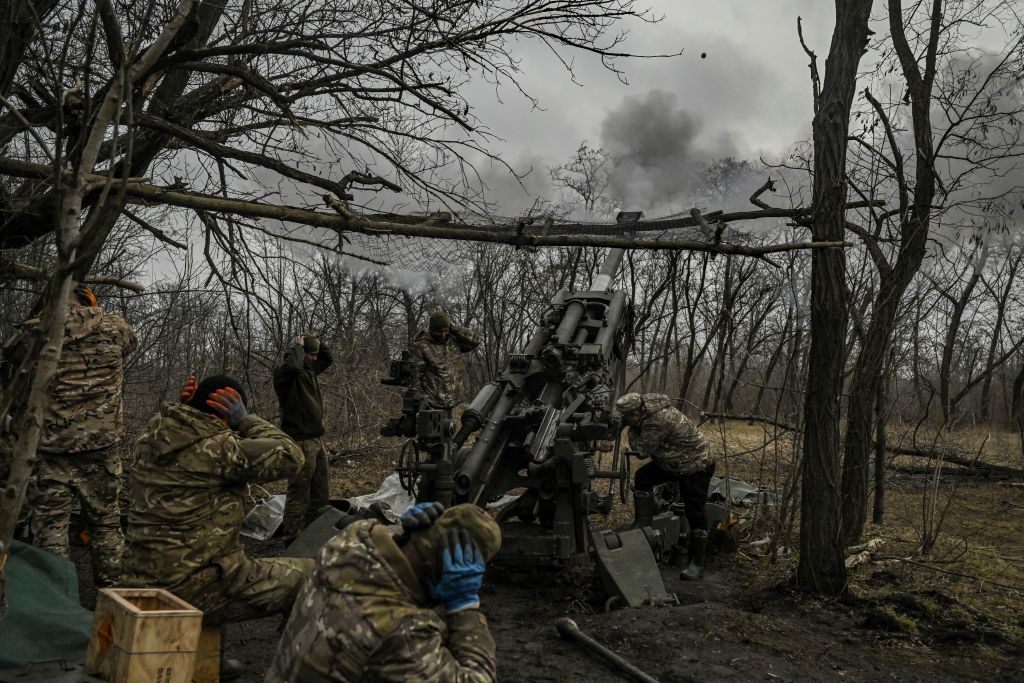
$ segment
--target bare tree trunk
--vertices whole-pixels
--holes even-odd
[[[758,414],[765,414],[765,408],[763,404],[763,397],[771,381],[772,376],[785,348],[789,336],[789,332],[793,321],[794,307],[790,305],[787,309],[786,319],[779,339],[779,343],[774,350],[764,371],[761,385],[758,389],[757,397],[753,403]],[[781,402],[777,398],[776,405]]]
[[[952,368],[957,336],[959,332],[964,312],[972,294],[980,278],[981,270],[980,266],[975,267],[972,274],[959,297],[955,298],[947,295],[953,305],[950,321],[943,342],[943,349],[939,371],[939,395],[944,424],[952,424],[954,406],[951,392]]]
[[[800,557],[796,577],[798,587],[818,594],[837,595],[846,591],[847,581],[842,539],[839,481],[839,419],[848,314],[845,277],[846,263],[843,250],[825,250],[812,253],[811,340],[805,407],[805,429],[800,532]],[[836,21],[820,95],[816,100],[813,124],[814,158],[814,199],[813,236],[840,239],[845,233],[846,163],[849,121],[860,59],[866,45],[871,0],[836,0]]]
[[[890,32],[908,87],[911,104],[915,152],[915,178],[913,203],[911,207],[901,156],[892,127],[881,106],[867,93],[885,128],[892,152],[900,195],[901,235],[899,253],[895,264],[891,269],[880,254],[874,257],[879,270],[880,283],[869,328],[858,357],[850,390],[842,481],[843,533],[845,545],[853,545],[860,539],[867,516],[868,474],[868,456],[872,440],[872,418],[876,413],[874,404],[883,380],[881,372],[892,336],[900,300],[919,269],[925,254],[937,176],[931,163],[933,147],[930,108],[943,3],[935,0],[924,73],[922,73],[905,37],[900,0],[890,0],[888,9]]]
[[[122,70],[97,108],[90,125],[81,129],[80,146],[73,144],[74,157],[62,159],[59,151],[62,141],[58,140],[54,184],[59,199],[57,257],[48,291],[50,296],[42,316],[43,344],[37,359],[30,354],[22,363],[35,364],[35,370],[14,445],[10,470],[3,494],[4,504],[0,510],[0,601],[3,601],[6,578],[4,570],[14,530],[36,458],[36,451],[43,426],[43,412],[49,400],[49,390],[57,369],[63,342],[68,300],[74,283],[73,270],[79,267],[78,259],[83,245],[100,233],[107,235],[99,222],[90,222],[91,234],[83,234],[80,226],[84,197],[90,189],[92,175],[109,125],[117,122],[124,104],[124,93],[148,71],[167,47],[185,20],[192,6],[191,0],[181,0],[176,13],[141,57]],[[123,48],[124,42],[121,36],[107,33],[108,43]],[[110,184],[103,186],[101,196],[109,196]],[[104,30],[117,29],[105,24]]]
[[[886,445],[886,422],[888,378],[893,366],[893,358],[890,353],[889,362],[881,382],[878,383],[875,404],[874,482],[874,495],[872,521],[876,524],[882,524],[884,519],[885,501],[885,473],[886,465],[885,461]]]

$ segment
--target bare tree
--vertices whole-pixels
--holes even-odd
[[[848,320],[845,277],[845,255],[839,250],[813,253],[812,262],[809,376],[813,378],[806,391],[801,502],[800,557],[796,579],[800,588],[832,596],[846,591],[846,571],[844,560],[838,485],[840,469],[839,436],[840,400],[843,382],[844,344]],[[860,59],[867,42],[871,0],[836,0],[836,22],[820,92],[815,57],[810,55],[814,90],[814,179],[812,232],[816,239],[841,238],[845,231],[847,186],[845,179],[849,121]]]

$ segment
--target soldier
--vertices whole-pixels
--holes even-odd
[[[428,329],[419,331],[410,349],[411,354],[419,369],[419,387],[426,400],[426,407],[430,409],[444,409],[449,411],[459,403],[462,388],[457,365],[460,354],[470,352],[479,346],[479,340],[475,332],[468,328],[452,324],[447,312],[438,309],[430,315]]]
[[[181,403],[166,403],[147,425],[138,441],[139,458],[132,473],[132,492],[123,562],[124,586],[165,588],[203,611],[205,624],[216,625],[266,616],[289,611],[302,581],[312,569],[313,560],[290,558],[246,558],[239,535],[249,483],[271,482],[294,475],[302,467],[303,453],[290,438],[273,425],[246,410],[244,389],[233,378],[213,375],[194,387],[194,380],[183,390]],[[240,674],[240,664],[226,659],[221,666],[232,674]]]
[[[629,393],[616,400],[616,406],[629,430],[629,442],[632,449],[639,452],[641,458],[651,458],[651,462],[637,469],[634,482],[635,527],[650,525],[655,511],[653,486],[677,480],[689,527],[688,566],[681,572],[681,579],[698,580],[702,577],[708,534],[708,523],[705,513],[706,498],[715,463],[708,444],[692,422],[675,407],[675,401],[666,395]]]
[[[273,380],[280,407],[282,430],[297,442],[304,455],[304,467],[289,480],[282,530],[286,539],[291,540],[307,525],[314,520],[319,510],[329,503],[329,468],[322,436],[325,431],[323,421],[324,411],[318,376],[332,366],[333,358],[329,348],[310,333],[295,338],[291,347],[286,351],[283,363],[274,370]]]
[[[65,325],[63,346],[43,423],[34,475],[29,487],[27,500],[31,511],[30,523],[35,545],[65,559],[69,558],[69,523],[74,501],[78,499],[88,534],[94,581],[97,586],[109,586],[118,582],[123,544],[118,497],[122,467],[117,447],[123,435],[123,384],[126,358],[137,345],[136,336],[122,317],[102,311],[91,288],[79,284],[71,294]],[[15,367],[41,322],[38,317],[24,322],[21,330],[5,347],[4,357]]]
[[[498,524],[483,510],[468,503],[445,510],[439,503],[421,503],[402,517],[403,532],[396,536],[389,527],[373,520],[354,522],[328,542],[321,551],[316,568],[299,595],[265,681],[269,683],[356,683],[360,681],[493,683],[496,679],[495,646],[478,602],[485,564],[499,549],[501,540]],[[443,618],[431,605],[443,607]]]

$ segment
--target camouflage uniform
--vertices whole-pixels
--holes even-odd
[[[708,467],[713,461],[708,443],[691,421],[676,408],[674,399],[664,395],[654,393],[642,395],[644,411],[640,424],[629,427],[629,441],[631,448],[640,452],[644,458],[650,457],[655,465],[669,473],[679,475],[690,474]]]
[[[485,618],[478,609],[468,609],[441,616],[429,607],[419,580],[394,540],[390,528],[375,521],[356,521],[324,545],[313,574],[300,591],[265,683],[352,683],[374,681],[430,683],[491,683],[496,680],[495,646]]]
[[[652,462],[636,470],[634,487],[637,491],[650,492],[655,485],[677,480],[690,529],[707,529],[708,523],[705,514],[706,496],[715,465],[708,443],[692,422],[676,408],[674,398],[660,394],[644,394],[642,398],[643,412],[639,425],[630,426],[628,431],[630,447],[640,452],[643,458],[651,457]]]
[[[123,567],[125,586],[165,588],[202,610],[207,625],[256,618],[289,610],[303,578],[312,570],[312,560],[288,558],[247,559],[239,536],[248,484],[273,481],[293,475],[303,464],[302,452],[288,436],[255,414],[244,417],[235,433],[216,417],[182,404],[166,404],[150,421],[138,441],[139,458],[132,472],[132,501],[128,519]]]
[[[435,340],[427,329],[420,331],[410,349],[412,357],[419,367],[419,387],[426,399],[427,408],[435,409],[451,409],[460,402],[463,389],[459,369],[460,355],[473,350],[479,346],[479,340],[476,334],[466,327],[451,325],[449,336],[443,342]]]
[[[66,319],[63,346],[40,437],[35,472],[28,491],[27,501],[32,511],[31,524],[35,545],[64,558],[69,558],[68,532],[71,512],[76,499],[80,501],[82,514],[89,534],[94,578],[99,586],[117,583],[123,546],[118,497],[122,467],[116,447],[123,435],[123,389],[125,358],[136,347],[137,339],[128,324],[119,316],[104,312],[98,307],[70,305]],[[25,322],[26,333],[40,325],[39,318]],[[28,342],[23,337],[14,344],[23,349]]]

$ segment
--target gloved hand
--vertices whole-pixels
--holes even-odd
[[[224,389],[219,389],[212,393],[206,402],[208,406],[214,409],[231,429],[237,429],[241,421],[249,413],[236,389],[229,387]]]
[[[484,573],[484,560],[482,554],[465,529],[454,529],[442,540],[444,547],[442,557],[442,571],[440,581],[430,589],[432,597],[444,605],[446,614],[479,607],[479,591],[481,587]]]
[[[411,532],[423,530],[429,528],[445,509],[440,502],[426,502],[416,504],[404,513],[401,518],[402,532],[395,536],[395,541],[400,547],[405,545],[410,539]]]
[[[191,373],[181,391],[180,396],[180,403],[187,404],[191,401],[197,389],[197,383],[195,373]]]
[[[424,530],[430,527],[444,511],[444,505],[438,502],[425,502],[416,504],[404,513],[401,517],[401,524],[404,532],[407,533]]]

